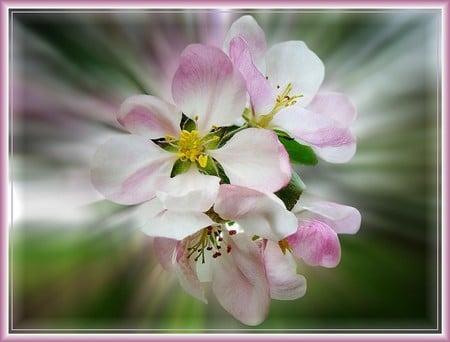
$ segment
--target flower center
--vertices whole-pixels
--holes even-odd
[[[188,161],[194,162],[198,160],[200,164],[203,164],[199,161],[203,158],[200,156],[207,157],[203,155],[204,149],[201,139],[197,130],[192,130],[191,132],[184,130],[180,133],[180,138],[178,144],[179,151],[178,156],[181,160],[185,161],[190,160]]]
[[[288,83],[284,90],[277,96],[276,101],[272,110],[268,113],[263,115],[259,115],[255,117],[248,116],[244,115],[244,118],[249,122],[251,126],[263,128],[268,128],[272,120],[277,113],[282,109],[296,104],[298,98],[303,97],[303,95],[289,95],[292,90],[292,84]],[[279,85],[277,85],[277,89],[281,89]]]
[[[175,137],[168,135],[164,137],[165,141],[177,149],[177,156],[180,160],[184,162],[188,161],[193,163],[196,162],[203,168],[207,167],[208,157],[206,153],[205,154],[206,148],[205,146],[213,141],[219,140],[219,137],[214,135],[212,137],[208,135],[202,138],[200,135],[199,131],[195,130],[190,131],[186,130],[182,130],[180,134],[179,140],[175,141]]]
[[[201,259],[202,263],[205,263],[205,253],[210,252],[213,258],[219,257],[224,253],[231,253],[231,245],[227,244],[225,250],[222,249],[223,237],[223,228],[219,225],[212,225],[203,229],[194,236],[187,248],[188,254],[187,258],[194,256],[194,260],[197,261]],[[229,230],[228,233],[230,236],[236,234],[236,230]]]

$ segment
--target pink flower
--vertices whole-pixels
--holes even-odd
[[[278,243],[283,253],[287,250],[291,251],[295,256],[302,259],[308,264],[314,266],[335,267],[339,263],[341,255],[339,240],[337,234],[354,234],[359,230],[361,222],[361,216],[358,210],[352,207],[322,200],[308,193],[303,193],[292,211],[296,216],[298,220],[298,228],[296,232]]]
[[[271,192],[276,191],[288,183],[291,175],[288,155],[273,132],[250,128],[237,132],[223,145],[218,145],[222,137],[218,133],[218,127],[233,125],[242,115],[246,99],[245,81],[226,55],[215,47],[194,44],[187,47],[182,53],[179,66],[173,78],[172,93],[176,106],[149,95],[132,96],[122,104],[118,116],[119,123],[132,134],[112,138],[99,147],[93,159],[91,176],[94,186],[109,200],[123,204],[135,204],[148,201],[149,212],[158,216],[162,228],[180,220],[186,223],[176,229],[169,229],[164,236],[180,239],[214,222],[204,213],[211,208],[218,194],[220,179],[217,175],[208,174],[207,168],[222,167],[230,183]],[[183,112],[195,127],[180,127]]]
[[[330,162],[341,163],[348,161],[354,154],[356,150],[356,143],[355,138],[350,131],[349,127],[356,117],[356,110],[349,100],[345,95],[336,93],[317,93],[324,77],[324,66],[320,59],[301,41],[288,41],[276,44],[266,51],[266,45],[264,33],[252,16],[243,16],[232,24],[225,40],[224,49],[230,56],[233,62],[241,72],[245,80],[250,99],[250,108],[245,117],[251,126],[279,130],[287,133],[303,144],[311,146],[316,153],[323,159]]]

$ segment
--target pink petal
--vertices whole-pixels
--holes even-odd
[[[166,209],[174,210],[182,212],[190,211],[199,212],[204,212],[211,208],[218,194],[220,178],[214,176],[204,175],[199,172],[195,166],[191,166],[189,170],[172,178],[164,178],[159,184],[159,190],[156,194]]]
[[[348,128],[344,127],[336,121],[324,115],[318,114],[302,108],[298,106],[292,106],[284,109],[277,113],[271,123],[272,127],[286,131],[302,143],[311,146],[316,153],[323,159],[328,162],[339,163],[347,162],[354,154],[356,150],[356,140]]]
[[[99,147],[94,156],[92,162],[91,177],[94,187],[108,199],[121,204],[135,204],[143,202],[155,196],[155,191],[158,189],[157,182],[159,175],[165,175],[169,176],[174,162],[174,154],[165,151],[160,148],[144,137],[132,135],[125,135],[112,138]]]
[[[162,266],[165,270],[170,271],[173,269],[174,265],[173,261],[173,257],[176,247],[179,242],[178,240],[173,239],[157,237],[153,239],[153,249],[158,260]]]
[[[345,127],[349,126],[356,118],[357,113],[356,109],[349,99],[346,95],[339,93],[335,93],[330,92],[326,93],[319,93],[313,98],[312,102],[308,105],[307,109],[312,112],[319,114],[324,115],[334,120],[339,123]]]
[[[236,37],[231,40],[230,47],[230,55],[231,59],[243,76],[246,82],[247,90],[250,96],[250,99],[254,112],[258,114],[267,114],[272,110],[276,102],[276,96],[272,86],[261,72],[256,67],[253,63],[253,61],[249,47],[241,37]]]
[[[313,218],[322,221],[332,228],[336,233],[355,234],[359,230],[361,223],[361,215],[357,209],[350,206],[343,205],[332,202],[326,201],[306,192],[304,192],[295,206],[292,211],[299,219],[306,218]]]
[[[278,241],[295,232],[297,228],[297,220],[294,214],[288,211],[281,200],[271,193],[264,193],[251,189],[234,185],[230,185],[222,184],[220,188],[218,197],[214,207],[215,212],[219,214],[223,219],[236,221],[249,236],[257,235],[264,238]]]
[[[340,244],[336,232],[323,222],[315,220],[300,220],[298,229],[296,233],[288,237],[288,241],[293,251],[294,255],[302,259],[307,263],[313,266],[320,265],[326,267],[334,267],[340,262]]]
[[[319,88],[324,78],[324,65],[317,55],[310,50],[303,41],[286,41],[272,46],[268,51],[266,55],[266,74],[269,78],[269,81],[275,86],[280,85],[280,92],[284,90],[290,82],[292,85],[292,90],[289,96],[300,95],[304,96],[297,99],[298,105],[304,107],[312,100]]]
[[[198,129],[203,133],[210,131],[212,126],[227,126],[232,124],[241,117],[246,101],[246,95],[245,82],[237,69],[235,69],[229,58],[219,48],[197,44],[191,44],[181,54],[179,67],[175,74],[172,85],[172,94],[176,104],[186,115],[193,119],[198,115]]]
[[[268,241],[264,250],[264,259],[266,272],[270,287],[271,298],[281,300],[293,300],[304,296],[307,286],[305,277],[296,273],[296,268],[297,266],[290,253],[283,254],[277,242]]]
[[[236,234],[233,239],[226,240],[231,246],[231,250],[229,254],[224,254],[213,261],[214,263],[212,289],[219,302],[224,308],[227,311],[237,319],[247,325],[256,325],[261,323],[265,318],[268,312],[270,301],[269,287],[266,279],[264,266],[261,254],[255,243],[248,237],[244,234]]]
[[[207,304],[207,300],[205,296],[204,289],[201,284],[199,280],[195,271],[195,266],[196,262],[192,258],[188,259],[187,256],[186,244],[190,239],[186,239],[179,244],[177,248],[177,253],[179,256],[176,261],[175,267],[174,269],[180,284],[187,293]]]
[[[268,130],[255,128],[249,128],[235,134],[224,146],[219,149],[209,151],[209,154],[219,162],[222,166],[231,183],[264,191],[275,192],[284,186],[290,181],[291,175],[291,168],[288,154],[278,140],[276,134]]]
[[[118,120],[129,132],[147,137],[151,139],[155,139],[163,137],[166,135],[178,136],[180,130],[181,112],[174,106],[156,97],[148,95],[138,95],[127,98],[120,108],[118,116]]]
[[[224,51],[228,54],[231,40],[236,37],[241,37],[249,47],[252,56],[255,63],[263,73],[265,70],[266,41],[264,32],[252,16],[246,15],[237,19],[231,26],[224,41]]]

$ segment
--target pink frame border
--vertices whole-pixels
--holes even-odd
[[[378,8],[389,9],[440,9],[442,18],[441,57],[442,78],[441,83],[442,94],[441,106],[442,110],[441,121],[441,158],[442,162],[441,177],[441,203],[447,203],[450,199],[448,192],[448,170],[449,162],[448,149],[450,138],[447,133],[450,129],[448,99],[450,72],[447,64],[450,59],[450,20],[449,16],[450,0],[434,1],[417,1],[409,0],[381,1],[368,0],[362,1],[341,1],[337,0],[317,1],[306,1],[284,0],[279,2],[262,0],[258,1],[166,1],[162,2],[133,0],[129,1],[114,0],[98,1],[81,0],[58,1],[54,0],[42,1],[0,0],[0,26],[1,48],[0,61],[1,87],[0,96],[1,114],[0,118],[1,142],[1,161],[2,167],[0,175],[2,188],[1,206],[0,257],[1,262],[0,285],[0,299],[2,315],[0,317],[0,341],[79,341],[168,340],[185,340],[206,341],[211,339],[212,335],[192,334],[187,335],[177,334],[118,334],[114,333],[76,334],[43,334],[19,333],[11,334],[9,330],[9,299],[8,295],[9,279],[9,241],[11,202],[11,185],[9,177],[9,141],[8,137],[10,93],[9,82],[10,63],[9,54],[9,9],[51,9],[55,8],[66,9],[152,9],[161,8],[170,9],[187,8],[194,9],[227,8],[231,9],[260,8],[294,8],[298,9],[319,8],[374,9]],[[215,334],[213,338],[218,341],[226,341],[231,339],[263,341],[269,341],[277,339],[289,341],[414,341],[450,341],[449,322],[449,309],[450,305],[449,288],[450,239],[449,228],[449,214],[441,207],[442,240],[441,245],[442,258],[440,261],[442,298],[441,333],[375,334],[362,333],[342,334],[269,334]]]

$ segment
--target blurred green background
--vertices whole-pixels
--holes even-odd
[[[12,146],[11,164],[13,183],[13,225],[10,233],[12,329],[160,329],[201,332],[217,329],[228,331],[306,330],[339,329],[432,329],[438,326],[439,293],[437,268],[439,257],[439,186],[440,12],[431,10],[301,11],[288,10],[228,11],[77,11],[60,12],[13,11],[11,15],[12,95],[11,142]],[[323,89],[347,93],[358,108],[359,117],[353,128],[358,140],[358,152],[351,162],[340,166],[321,162],[315,167],[299,167],[298,170],[310,191],[330,200],[359,208],[362,215],[361,231],[353,236],[341,236],[342,260],[336,269],[314,268],[299,262],[298,270],[308,279],[307,295],[296,301],[272,301],[269,316],[263,324],[251,329],[239,323],[224,311],[211,295],[207,306],[183,292],[172,274],[163,271],[154,258],[150,239],[135,227],[131,208],[108,203],[89,184],[89,164],[96,147],[109,137],[121,131],[115,120],[115,114],[121,102],[130,94],[147,93],[170,99],[170,84],[179,54],[187,44],[197,42],[220,45],[231,22],[246,12],[253,14],[267,35],[268,45],[285,40],[303,40],[324,61],[326,73]]]

